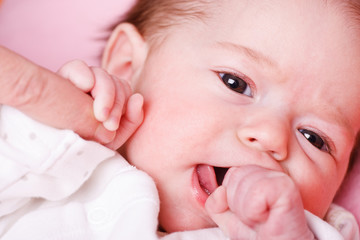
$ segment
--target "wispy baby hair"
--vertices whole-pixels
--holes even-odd
[[[141,35],[148,40],[151,40],[157,36],[160,37],[164,31],[161,31],[192,20],[203,20],[206,16],[206,11],[209,7],[211,0],[199,0],[195,1],[191,0],[138,0],[132,9],[126,14],[124,21],[131,23],[136,26]]]

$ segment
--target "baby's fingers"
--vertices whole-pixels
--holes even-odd
[[[60,68],[58,72],[59,75],[69,80],[78,88],[85,92],[89,92],[94,86],[95,82],[94,76],[92,71],[83,61],[79,60],[74,60],[67,63]]]
[[[211,218],[227,236],[231,239],[256,239],[256,234],[253,229],[250,228],[242,222],[240,220],[236,215],[236,214],[229,209],[227,203],[226,188],[221,186],[215,190],[209,197],[206,202],[205,207],[207,211]]]
[[[108,73],[103,70],[99,68],[92,68],[92,70],[96,79],[95,85],[91,92],[92,97],[94,98],[94,112],[95,118],[99,121],[103,122],[107,120],[112,109],[114,105],[116,91],[115,90],[115,84],[112,77]]]
[[[112,149],[117,149],[128,140],[128,139],[136,130],[141,124],[143,120],[144,115],[143,112],[143,105],[144,101],[142,95],[138,94],[133,94],[128,100],[125,113],[124,114],[121,118],[120,124],[115,138],[114,141],[107,145],[106,146]]]
[[[243,222],[252,227],[267,220],[271,210],[282,208],[282,209],[286,209],[290,202],[289,198],[292,193],[297,191],[295,185],[288,176],[281,172],[267,169],[257,166],[249,165],[230,169],[227,174],[223,183],[227,190],[227,196],[229,207]]]
[[[119,79],[114,78],[113,76],[113,82],[116,89],[115,90],[115,100],[111,111],[107,120],[103,122],[105,128],[111,131],[116,131],[119,127],[120,119],[121,119],[124,112],[126,102],[129,97],[131,93],[131,89],[129,84],[126,82]]]

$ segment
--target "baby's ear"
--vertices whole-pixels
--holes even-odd
[[[132,24],[126,23],[120,23],[113,32],[109,40],[105,49],[102,61],[102,67],[106,70],[111,74],[123,79],[130,81],[136,71],[141,69],[143,65],[147,55],[147,45],[143,38],[137,30]]]

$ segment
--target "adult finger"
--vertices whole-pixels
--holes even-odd
[[[64,79],[56,74],[33,63],[5,48],[0,46],[0,103],[12,106],[18,109],[33,118],[41,122],[57,128],[73,130],[86,139],[98,140],[104,143],[109,142],[113,139],[114,133],[107,130],[95,119],[92,108],[93,99],[78,89],[69,81]]]

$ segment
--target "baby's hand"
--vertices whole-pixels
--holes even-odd
[[[232,239],[255,239],[260,240],[264,239],[269,240],[274,239],[279,240],[284,239],[288,240],[293,239],[314,239],[312,232],[308,229],[300,194],[296,186],[289,176],[283,173],[262,168],[258,166],[245,166],[238,168],[231,168],[226,175],[223,183],[208,199],[205,206],[210,216],[217,225]]]
[[[135,131],[140,125],[143,119],[143,97],[139,94],[132,94],[130,86],[128,82],[119,79],[109,74],[103,69],[96,67],[88,67],[83,61],[75,60],[64,65],[58,72],[63,77],[68,79],[76,86],[83,91],[89,93],[94,99],[94,104],[93,109],[95,117],[98,121],[102,122],[105,128],[115,133],[112,142],[105,144],[110,148],[115,149],[119,148]]]

